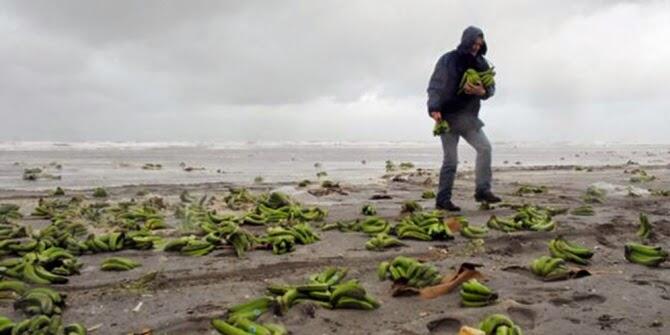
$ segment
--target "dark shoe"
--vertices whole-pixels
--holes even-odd
[[[441,210],[443,210],[453,212],[461,211],[461,208],[457,206],[451,201],[448,201],[444,203],[439,205],[436,205],[436,209]]]
[[[499,197],[495,195],[490,191],[485,191],[483,192],[476,192],[474,197],[477,202],[493,203],[497,203],[502,201],[503,200]]]

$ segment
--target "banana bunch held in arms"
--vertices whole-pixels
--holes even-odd
[[[463,94],[466,84],[474,86],[482,85],[487,88],[495,84],[494,78],[495,72],[492,67],[487,70],[479,72],[471,68],[466,70],[460,82],[459,87],[458,94]]]

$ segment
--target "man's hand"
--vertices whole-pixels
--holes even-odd
[[[442,119],[441,117],[441,113],[438,111],[432,111],[430,114],[430,115],[435,121],[439,123]]]
[[[486,93],[486,91],[482,84],[475,85],[469,84],[471,83],[466,83],[464,86],[464,92],[469,95],[484,96]]]

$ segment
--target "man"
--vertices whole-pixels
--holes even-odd
[[[457,48],[443,55],[438,61],[429,83],[428,91],[428,111],[431,118],[438,122],[445,119],[450,126],[450,130],[441,135],[444,157],[440,173],[439,186],[436,202],[436,208],[451,211],[460,211],[459,207],[452,202],[452,189],[457,168],[457,148],[460,136],[464,138],[477,152],[475,171],[475,182],[476,188],[474,197],[477,202],[497,203],[502,200],[491,192],[491,146],[482,128],[484,124],[478,117],[480,106],[480,100],[486,100],[495,94],[495,86],[484,87],[480,85],[466,85],[459,95],[459,84],[464,73],[468,68],[472,68],[479,72],[487,70],[490,66],[484,57],[487,51],[487,47],[482,30],[473,26],[464,29],[460,43]]]

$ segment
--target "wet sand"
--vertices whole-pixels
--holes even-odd
[[[85,265],[80,275],[70,277],[70,283],[58,287],[69,294],[63,319],[97,328],[92,334],[127,334],[152,328],[154,334],[215,334],[209,325],[210,318],[222,315],[229,306],[263,294],[269,282],[297,283],[328,265],[348,266],[350,278],[359,278],[366,289],[381,301],[382,306],[375,311],[328,310],[299,305],[292,308],[286,316],[272,320],[283,324],[294,334],[456,334],[461,325],[475,325],[489,313],[505,313],[523,328],[526,334],[670,334],[670,263],[656,269],[629,263],[623,257],[623,243],[635,241],[639,212],[645,212],[655,225],[656,243],[670,250],[670,197],[654,196],[633,197],[609,195],[603,204],[594,204],[595,216],[560,215],[555,217],[559,227],[553,232],[488,232],[483,250],[475,250],[468,240],[457,235],[454,240],[429,242],[404,240],[406,247],[380,252],[366,251],[364,244],[368,237],[362,233],[322,232],[317,229],[322,241],[309,245],[299,245],[294,253],[277,256],[268,251],[250,251],[245,258],[238,258],[229,250],[218,250],[204,257],[190,257],[157,251],[126,250],[113,254],[139,260],[143,266],[127,272],[116,273],[100,272],[99,263],[110,254],[80,256]],[[186,189],[194,195],[223,195],[230,186],[248,186],[253,193],[278,189],[290,193],[303,204],[320,206],[330,210],[326,222],[358,218],[361,206],[367,202],[375,203],[381,216],[394,221],[400,217],[401,202],[411,199],[418,200],[427,209],[433,209],[433,200],[421,200],[421,192],[436,186],[437,176],[434,170],[393,180],[393,174],[366,185],[348,185],[346,180],[338,180],[347,194],[334,193],[316,197],[293,183],[241,185],[214,183],[186,185],[149,185],[108,188],[109,201],[128,200],[142,190],[149,193],[142,197],[161,196],[170,204],[177,203],[180,192]],[[625,171],[639,166],[618,165],[578,171],[571,167],[499,168],[494,171],[494,190],[508,202],[575,208],[583,204],[580,197],[591,183],[604,182],[645,188],[670,190],[670,169],[668,165],[645,166],[645,170],[658,178],[648,183],[631,184]],[[499,303],[483,308],[461,308],[457,291],[430,301],[415,297],[390,297],[390,281],[380,282],[375,274],[378,262],[405,255],[428,259],[444,274],[451,274],[463,262],[478,263],[490,286],[500,294]],[[595,250],[595,255],[587,269],[593,274],[584,278],[546,283],[514,266],[527,267],[531,260],[548,253],[546,242],[559,234]],[[474,176],[469,172],[459,174],[455,187],[455,202],[463,207],[462,213],[472,224],[484,225],[491,215],[509,215],[511,209],[480,210],[473,200]],[[48,222],[27,216],[45,191],[1,191],[0,202],[21,204],[25,216],[21,223],[37,227]],[[153,271],[159,271],[147,290],[135,293],[120,286]],[[520,182],[548,186],[548,193],[519,196],[514,195]],[[0,314],[19,319],[8,301],[0,301]],[[80,194],[90,198],[92,190],[66,190],[68,196]],[[369,200],[372,194],[388,193],[392,199]],[[177,224],[171,211],[166,211],[168,223]]]

